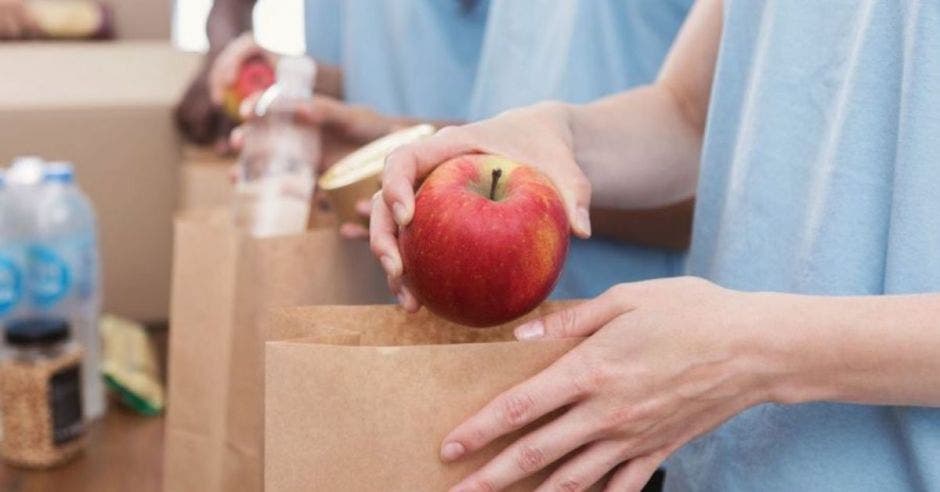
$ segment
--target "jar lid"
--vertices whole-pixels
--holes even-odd
[[[17,346],[40,345],[49,345],[64,341],[69,338],[70,325],[67,320],[58,318],[28,318],[12,321],[6,324],[4,337],[6,342],[11,345]]]

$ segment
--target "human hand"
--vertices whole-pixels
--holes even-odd
[[[498,491],[562,459],[560,465],[537,490],[586,490],[612,472],[606,491],[639,491],[663,460],[681,446],[747,408],[767,400],[769,373],[777,367],[760,359],[755,340],[768,338],[760,333],[759,303],[744,293],[724,289],[702,279],[687,277],[618,285],[592,300],[516,328],[515,334],[522,340],[589,336],[582,343],[539,374],[505,392],[451,432],[443,441],[441,456],[444,461],[457,460],[559,409],[564,412],[511,444],[494,459],[454,487],[452,491]]]
[[[226,45],[224,49],[215,57],[208,70],[207,79],[208,88],[212,103],[217,107],[221,107],[224,102],[226,90],[236,83],[242,65],[248,60],[254,57],[264,57],[272,67],[277,65],[277,56],[273,53],[269,52],[256,43],[252,31],[243,33]]]
[[[205,145],[214,144],[218,153],[223,154],[229,153],[228,136],[235,124],[212,103],[209,93],[208,84],[208,68],[204,68],[197,76],[190,85],[178,105],[175,112],[177,124],[181,132],[192,142]]]
[[[370,224],[370,241],[373,254],[378,258],[387,274],[390,288],[406,311],[415,311],[421,306],[402,281],[403,269],[397,238],[399,228],[408,224],[413,216],[415,187],[419,179],[450,158],[467,153],[493,153],[536,167],[550,178],[562,197],[573,232],[580,237],[588,237],[591,233],[589,210],[591,187],[586,177],[574,160],[571,134],[568,124],[567,106],[557,103],[543,103],[504,113],[494,118],[465,126],[444,128],[433,136],[416,143],[401,147],[387,158],[383,179],[383,193],[374,200]]]
[[[0,39],[19,39],[32,37],[40,33],[39,27],[23,0],[0,0]]]

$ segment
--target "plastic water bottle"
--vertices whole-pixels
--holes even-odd
[[[295,124],[293,110],[297,104],[311,100],[317,67],[311,59],[304,57],[282,57],[276,69],[277,82],[262,94],[256,107],[257,117],[246,128],[244,147],[239,162],[239,171],[235,197],[235,223],[255,236],[270,236],[303,232],[306,228],[315,181],[315,165],[320,159],[320,136],[315,130]]]
[[[105,408],[104,388],[100,370],[100,341],[97,327],[100,310],[100,269],[97,245],[97,234],[95,214],[90,201],[75,184],[73,166],[69,163],[48,163],[43,174],[42,186],[33,205],[31,242],[27,250],[29,303],[34,315],[68,319],[71,324],[73,337],[81,344],[85,351],[82,368],[83,404],[87,417],[94,419],[103,415]]]
[[[4,326],[9,322],[24,315],[24,302],[26,279],[26,238],[23,219],[11,193],[4,173],[0,172],[0,327]]]

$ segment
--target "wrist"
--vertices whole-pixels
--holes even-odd
[[[748,344],[756,372],[761,377],[764,401],[785,404],[793,404],[830,399],[832,380],[827,376],[825,346],[829,343],[824,335],[826,330],[814,297],[770,292],[744,293],[752,314],[748,319],[751,326]]]

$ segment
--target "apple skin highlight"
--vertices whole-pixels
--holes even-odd
[[[402,229],[399,240],[402,253],[406,284],[422,304],[440,317],[468,326],[485,327],[505,323],[528,313],[548,297],[557,281],[567,254],[569,239],[569,224],[561,198],[549,179],[533,168],[493,155],[474,154],[456,157],[437,167],[424,181],[416,194],[414,215],[410,224]]]

